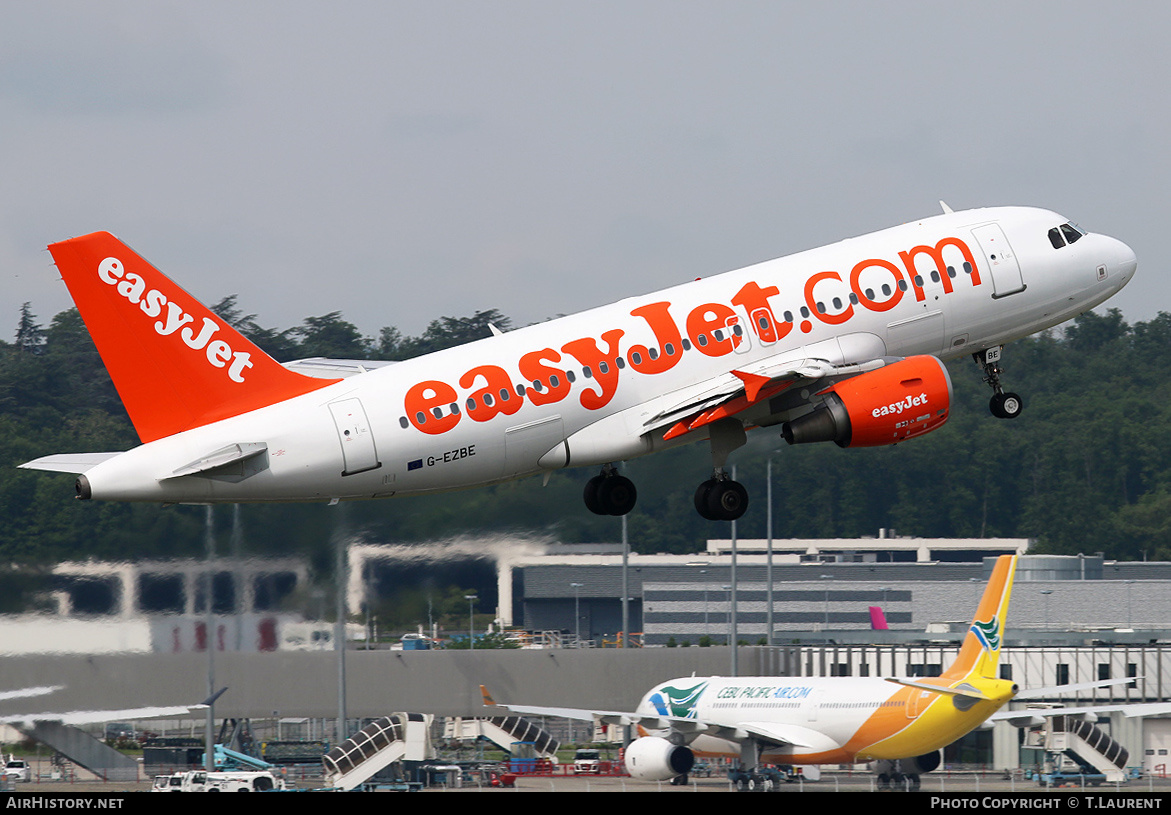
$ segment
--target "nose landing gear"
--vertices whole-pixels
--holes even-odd
[[[1020,396],[1014,393],[1004,391],[1000,381],[1000,376],[1003,371],[999,364],[1001,359],[1003,346],[996,346],[973,354],[973,358],[981,368],[984,374],[983,380],[993,389],[994,393],[989,403],[990,412],[998,418],[1013,419],[1020,415],[1023,408],[1023,401]]]

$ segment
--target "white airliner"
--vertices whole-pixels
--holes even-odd
[[[1129,678],[1021,691],[1011,680],[999,678],[998,667],[1017,557],[1000,556],[954,663],[937,678],[803,677],[683,677],[660,683],[645,694],[634,712],[498,704],[482,686],[485,706],[497,705],[520,714],[550,716],[637,726],[641,735],[627,746],[624,758],[629,775],[645,780],[684,779],[698,757],[730,756],[751,772],[763,764],[806,765],[877,762],[881,773],[902,775],[917,789],[920,775],[939,767],[942,748],[988,722],[1004,720],[1020,728],[1039,724],[1045,716],[1068,715],[1093,719],[1096,713],[1119,711],[1128,716],[1164,715],[1171,712],[1171,704],[1159,703],[1011,711],[1000,709],[1014,699],[1039,698],[1133,681]]]
[[[173,502],[335,501],[427,493],[483,485],[573,466],[601,467],[584,492],[586,505],[597,514],[624,515],[635,506],[636,487],[614,467],[619,462],[689,441],[710,440],[713,470],[695,493],[695,508],[708,520],[734,520],[747,509],[747,491],[724,472],[728,454],[746,442],[746,429],[776,426],[789,443],[833,441],[842,446],[888,445],[933,431],[948,419],[952,385],[942,360],[972,353],[993,391],[991,412],[1006,419],[1020,414],[1022,399],[1001,389],[1002,344],[1061,323],[1103,302],[1127,284],[1136,270],[1136,255],[1119,240],[1082,231],[1060,215],[1037,208],[995,208],[955,212],[944,206],[944,214],[507,333],[395,364],[320,359],[280,365],[110,234],[95,233],[49,246],[143,443],[127,452],[50,455],[21,466],[77,474],[76,495],[83,499]]]

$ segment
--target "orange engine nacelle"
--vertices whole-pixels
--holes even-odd
[[[863,447],[889,445],[936,430],[947,421],[952,393],[950,378],[943,362],[934,356],[915,356],[837,383],[821,393],[825,400],[813,410],[782,425],[782,435],[789,444],[833,441],[842,447]]]

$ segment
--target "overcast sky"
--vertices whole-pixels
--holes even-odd
[[[50,242],[100,229],[111,230],[205,303],[235,293],[265,327],[285,328],[337,309],[369,336],[388,324],[417,335],[435,317],[497,307],[520,325],[937,213],[939,198],[956,208],[1013,204],[1044,206],[1129,243],[1139,255],[1139,275],[1114,302],[1132,322],[1171,308],[1168,224],[1171,3],[1045,3],[577,2],[38,2],[0,5],[0,336],[11,339],[24,300],[44,322],[71,304],[44,248]]]

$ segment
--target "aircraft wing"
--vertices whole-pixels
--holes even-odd
[[[55,722],[68,725],[78,725],[102,723],[111,721],[169,717],[184,717],[202,708],[201,704],[192,706],[163,706],[136,708],[117,710],[85,710],[62,712],[46,712],[0,715],[0,724],[32,724],[36,722]]]
[[[518,714],[537,716],[548,716],[588,721],[601,720],[604,724],[623,725],[638,725],[650,730],[658,730],[670,728],[685,731],[694,731],[700,723],[695,720],[678,717],[642,714],[631,712],[555,707],[515,705],[486,701],[485,705],[503,708]]]
[[[638,725],[650,730],[671,729],[689,733],[708,730],[713,727],[720,727],[689,718],[666,716],[655,714],[643,714],[635,712],[572,708],[516,705],[498,703],[491,696],[485,686],[481,685],[483,704],[488,707],[500,707],[521,715],[549,716],[588,721],[601,720],[604,724],[619,725]]]
[[[705,426],[719,419],[734,415],[791,387],[810,382],[823,382],[828,387],[833,381],[877,369],[897,360],[893,358],[877,358],[862,362],[834,364],[831,360],[810,357],[794,358],[789,354],[761,360],[675,393],[653,414],[644,421],[644,433],[666,428],[663,439],[668,440]]]
[[[669,730],[689,736],[702,734],[734,741],[741,741],[751,737],[768,743],[808,748],[835,749],[841,746],[821,733],[804,727],[766,722],[740,723],[734,726],[697,719],[631,712],[555,707],[512,705],[495,702],[482,685],[481,688],[485,705],[500,707],[521,715],[551,716],[592,722],[598,720],[607,725],[636,725],[651,731]]]
[[[768,722],[745,722],[738,725],[735,730],[741,732],[729,734],[713,733],[738,742],[750,735],[760,741],[782,746],[791,746],[820,751],[838,750],[842,745],[825,734],[812,729],[796,725]]]
[[[225,687],[200,703],[189,705],[155,706],[114,710],[93,710],[51,711],[0,715],[0,724],[31,725],[37,722],[54,722],[69,725],[95,724],[114,721],[169,717],[186,717],[191,713],[205,710],[226,691]],[[51,694],[65,686],[43,686],[4,692],[0,692],[0,701],[4,700]]]
[[[36,696],[47,695],[63,688],[65,686],[36,686],[0,692],[0,701],[15,699],[28,698]]]
[[[1122,678],[1072,684],[1024,689],[1018,692],[1014,698],[1019,699],[1051,698],[1072,692],[1121,685],[1135,682],[1144,677],[1128,677]]]
[[[989,722],[1003,721],[1019,728],[1037,726],[1043,724],[1046,718],[1065,715],[1086,717],[1115,712],[1120,712],[1128,718],[1138,718],[1171,714],[1171,703],[1165,702],[1150,703],[1091,705],[1075,707],[1031,708],[1012,710],[1001,710],[991,716]]]

